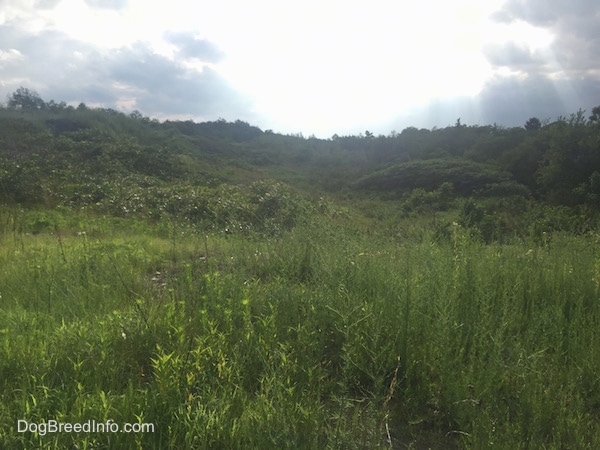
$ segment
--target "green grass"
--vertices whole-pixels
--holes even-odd
[[[522,242],[484,245],[459,226],[453,226],[447,241],[426,230],[390,237],[376,233],[362,233],[332,221],[300,226],[275,238],[198,233],[170,222],[153,226],[137,221],[129,232],[125,222],[66,214],[60,228],[26,235],[28,213],[3,214],[0,244],[0,448],[549,448],[600,448],[600,302],[600,236],[593,234],[583,236],[555,235],[544,245]],[[17,433],[18,419],[30,421],[148,423],[155,425],[154,433]]]

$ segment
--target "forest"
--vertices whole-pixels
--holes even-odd
[[[323,139],[266,131],[243,121],[160,121],[141,114],[45,100],[24,86],[8,96],[0,114],[0,448],[600,448],[600,272],[600,107],[552,119],[532,117],[520,127],[456,124],[431,129],[408,128],[383,135],[365,133]],[[153,424],[153,433],[47,433],[18,430],[18,421],[71,423],[102,422]]]

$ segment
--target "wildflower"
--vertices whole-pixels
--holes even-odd
[[[157,282],[161,281],[161,273],[160,271],[156,271],[155,276],[153,276],[150,281]]]

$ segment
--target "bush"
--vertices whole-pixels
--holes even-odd
[[[469,198],[463,204],[459,214],[459,222],[461,226],[468,227],[473,227],[479,225],[485,216],[485,212],[483,208],[476,203],[473,199]]]
[[[458,194],[465,195],[470,195],[474,192],[482,189],[491,184],[496,184],[510,181],[511,175],[492,165],[478,163],[458,158],[446,158],[442,159],[418,160],[395,165],[368,175],[358,180],[355,186],[361,189],[380,191],[405,191],[420,188],[431,191],[440,188],[444,183],[449,183]]]

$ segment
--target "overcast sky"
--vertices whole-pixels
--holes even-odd
[[[531,116],[551,119],[600,105],[600,0],[373,0],[358,3],[338,0],[277,1],[273,0],[0,0],[0,102],[21,85],[36,91],[45,99],[113,108],[128,112],[136,109],[150,117],[199,120],[245,120],[264,129],[322,137],[370,131],[385,134],[412,126],[429,128],[453,125],[460,116],[462,124],[522,125]]]

